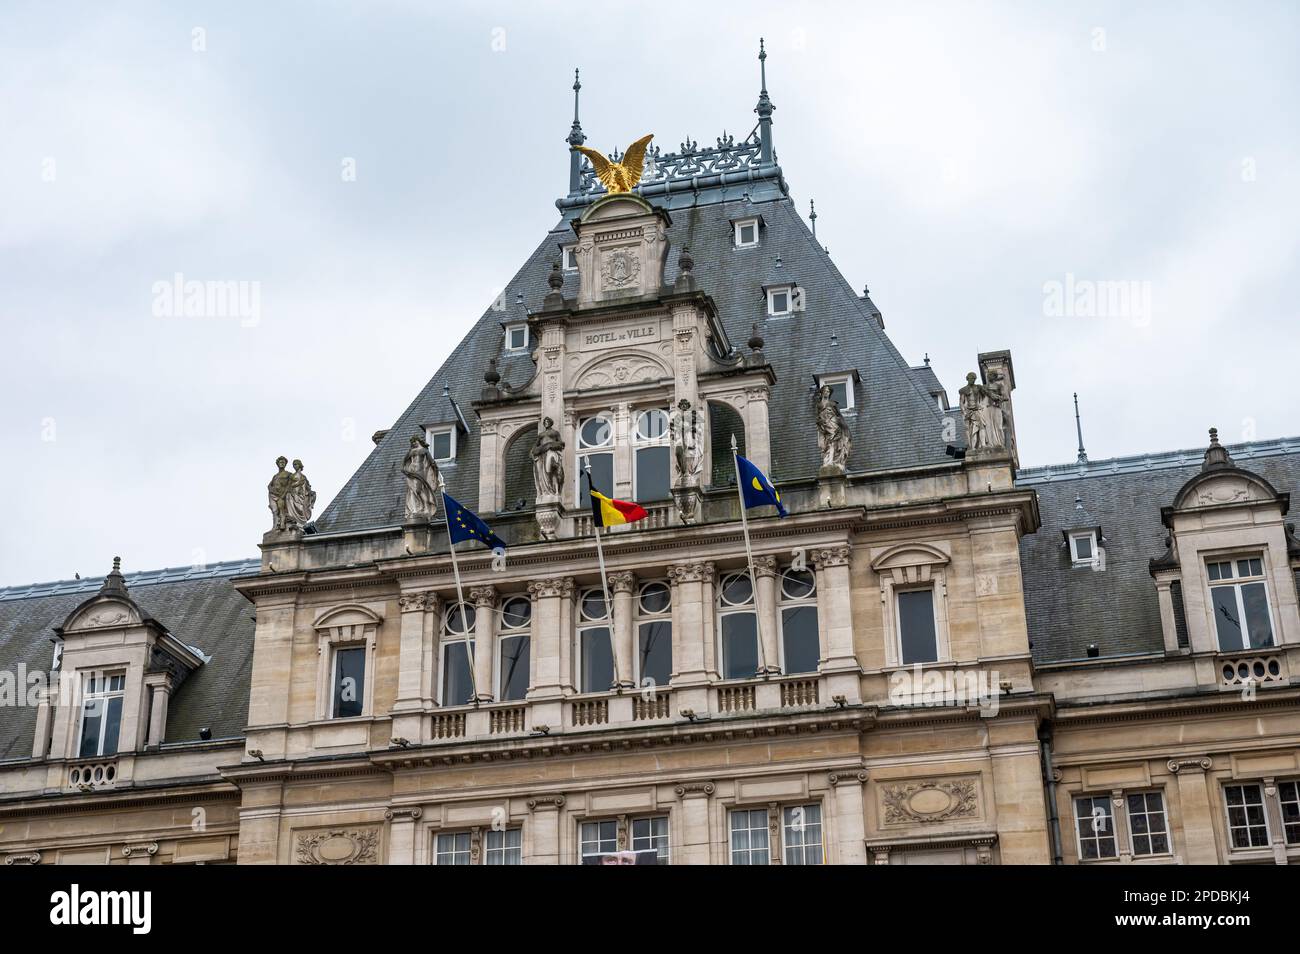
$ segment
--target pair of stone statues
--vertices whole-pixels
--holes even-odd
[[[959,390],[959,402],[966,428],[969,451],[1006,449],[1009,429],[1007,416],[1009,408],[1010,393],[1003,375],[998,371],[994,370],[989,373],[987,385],[978,383],[974,372],[967,373],[967,385]]]
[[[317,496],[303,470],[303,463],[299,460],[293,460],[293,473],[287,471],[288,459],[282,456],[276,460],[277,471],[268,485],[268,504],[273,516],[273,532],[302,532],[310,523]]]

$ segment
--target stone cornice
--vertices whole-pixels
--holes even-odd
[[[1155,696],[1139,700],[1126,700],[1121,703],[1095,703],[1084,706],[1075,706],[1068,703],[1058,704],[1055,721],[1064,726],[1083,726],[1186,718],[1191,716],[1220,715],[1226,712],[1242,712],[1259,713],[1261,709],[1294,708],[1300,700],[1300,688],[1286,687],[1263,690],[1250,700],[1242,699],[1240,693],[1228,691],[1200,694],[1190,697]]]
[[[0,803],[0,819],[13,815],[22,816],[78,814],[90,810],[176,804],[196,805],[204,801],[237,800],[241,797],[239,789],[225,780],[203,781],[186,780],[179,782],[173,780],[150,788],[102,789],[92,793],[70,792],[42,792],[10,796]]]

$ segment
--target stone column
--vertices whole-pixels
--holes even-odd
[[[679,819],[675,819],[675,827],[679,834],[680,842],[672,847],[672,860],[674,864],[697,865],[706,865],[710,863],[711,834],[710,829],[710,799],[716,789],[713,782],[690,782],[677,785],[674,791],[681,803]]]
[[[636,650],[633,635],[633,593],[635,585],[635,575],[629,571],[619,571],[608,574],[608,581],[613,594],[611,638],[614,646],[616,659],[616,680],[621,687],[633,687],[633,654]]]
[[[777,567],[776,558],[772,556],[754,556],[756,612],[763,656],[759,664],[760,672],[781,673],[781,658],[778,645],[780,626],[777,597]]]
[[[770,474],[771,468],[769,417],[769,388],[765,386],[756,386],[745,389],[746,400],[744,416],[746,432],[746,441],[745,456],[766,474]]]
[[[497,591],[492,585],[471,587],[470,596],[475,606],[474,645],[474,675],[477,701],[492,702],[496,688],[492,685],[497,626]]]
[[[388,865],[411,865],[415,863],[416,834],[416,823],[422,814],[422,809],[418,807],[409,808],[391,808],[385,812],[385,817],[389,822]]]
[[[164,739],[169,699],[171,688],[169,679],[165,676],[151,682],[147,678],[147,683],[153,690],[151,701],[147,742],[147,748],[156,749],[160,747]]]
[[[836,834],[836,856],[828,860],[840,865],[867,865],[865,842],[865,823],[863,789],[868,777],[865,771],[830,773],[829,780],[834,790],[835,830]]]
[[[425,697],[425,667],[426,657],[425,648],[426,612],[438,610],[439,598],[430,591],[404,593],[398,599],[400,610],[399,659],[397,694],[392,708],[394,737],[405,738],[416,744],[423,743],[423,712],[432,700]]]
[[[555,865],[560,863],[560,811],[565,803],[565,796],[561,794],[532,797],[528,801],[528,807],[532,815],[532,825],[526,826],[530,833],[531,849],[525,856],[525,863],[539,865]]]
[[[1166,653],[1177,653],[1179,649],[1177,631],[1172,598],[1172,578],[1157,578],[1155,582],[1157,592],[1164,646]]]
[[[1172,759],[1167,762],[1167,769],[1176,776],[1183,838],[1185,846],[1183,861],[1187,864],[1219,864],[1219,854],[1215,837],[1214,814],[1209,789],[1208,773],[1213,764],[1209,757],[1200,758]]]
[[[673,656],[673,671],[671,685],[675,688],[708,682],[705,648],[706,628],[705,617],[712,614],[713,607],[705,598],[705,582],[713,578],[714,568],[711,563],[686,563],[669,566],[667,575],[672,588]]]

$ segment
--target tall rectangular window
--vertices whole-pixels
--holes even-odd
[[[782,660],[784,674],[814,673],[818,671],[820,655],[819,625],[816,598],[816,578],[810,571],[790,568],[782,573],[779,580]]]
[[[814,803],[783,808],[783,863],[791,865],[823,865],[822,824],[821,806]]]
[[[1109,796],[1088,797],[1075,798],[1076,828],[1080,860],[1096,860],[1118,857],[1111,803]]]
[[[117,755],[124,695],[125,673],[100,675],[88,672],[83,681],[83,697],[79,756],[84,758]]]
[[[664,410],[656,408],[640,412],[637,416],[633,436],[635,452],[634,499],[641,502],[671,499],[671,453],[669,443],[669,416]]]
[[[469,832],[447,832],[436,835],[436,864],[441,865],[469,865],[471,861],[471,836]]]
[[[1133,854],[1139,856],[1168,854],[1170,850],[1167,826],[1162,794],[1158,791],[1127,794],[1126,803]]]
[[[938,661],[938,652],[934,608],[934,594],[932,589],[900,591],[896,594],[901,658],[904,665]]]
[[[500,641],[501,649],[500,696],[501,701],[516,701],[524,699],[529,686],[530,648],[530,635],[523,634],[503,637]]]
[[[631,846],[633,851],[640,852],[653,850],[657,853],[658,864],[669,864],[669,846],[668,819],[665,815],[645,818],[636,818],[631,821]]]
[[[724,578],[718,590],[718,596],[721,638],[722,673],[723,679],[748,679],[757,676],[759,663],[757,622],[753,587],[748,573],[735,573]]]
[[[770,865],[770,839],[768,826],[769,818],[767,809],[737,809],[729,812],[731,863],[735,865]]]
[[[1278,783],[1279,802],[1284,830],[1284,837],[1287,845],[1295,845],[1300,844],[1300,782],[1292,780]]]
[[[333,717],[338,718],[361,716],[363,711],[366,647],[345,647],[335,649],[333,688]]]
[[[583,693],[607,692],[614,686],[615,674],[608,614],[603,591],[597,587],[583,592],[579,605],[580,626],[578,634],[579,691]]]
[[[476,608],[468,604],[449,605],[444,614],[442,637],[441,674],[441,693],[440,704],[444,706],[456,706],[468,704],[473,699],[475,692],[473,670],[475,647]]]
[[[1256,784],[1242,785],[1227,785],[1224,789],[1230,839],[1233,849],[1266,848],[1269,844],[1267,822],[1261,787]]]
[[[1207,562],[1207,574],[1220,651],[1230,651],[1270,647],[1274,644],[1267,588],[1261,557],[1247,558]]]
[[[500,830],[489,830],[486,835],[485,863],[489,865],[522,865],[522,829],[517,827]]]
[[[580,823],[579,834],[580,859],[584,860],[590,857],[596,857],[617,852],[617,822],[613,819]]]

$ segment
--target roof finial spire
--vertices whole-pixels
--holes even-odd
[[[759,126],[761,153],[761,163],[766,166],[774,163],[774,152],[772,144],[771,119],[774,107],[769,97],[766,84],[765,62],[767,57],[763,38],[760,38],[760,51],[759,56],[761,76],[761,86],[759,98],[755,110],[759,117]]]
[[[571,148],[569,194],[575,194],[579,191],[581,184],[581,168],[582,156],[575,147],[583,144],[587,140],[580,124],[579,113],[579,95],[581,87],[579,69],[575,67],[575,76],[573,85],[574,99],[574,115],[572,127],[566,140]]]
[[[1087,463],[1087,456],[1083,442],[1077,392],[1073,394],[1076,422],[1076,428],[1078,439],[1077,463]]]
[[[814,238],[816,238],[816,224],[817,214],[815,210],[815,200],[810,199],[810,220],[812,227],[812,233]]]

